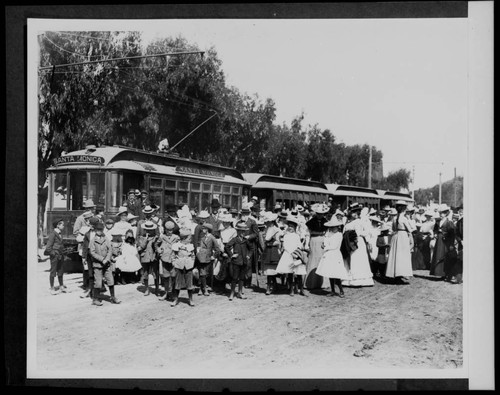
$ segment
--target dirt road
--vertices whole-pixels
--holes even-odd
[[[82,274],[65,274],[65,282],[71,292],[52,296],[48,289],[49,261],[38,263],[36,298],[37,366],[39,370],[86,370],[90,372],[102,370],[164,370],[169,369],[207,371],[214,369],[220,372],[226,370],[246,372],[249,368],[266,374],[275,370],[299,369],[304,372],[352,368],[454,368],[462,366],[462,286],[438,281],[428,275],[428,271],[416,271],[409,285],[393,285],[377,282],[370,288],[345,288],[345,299],[325,296],[326,292],[291,297],[284,291],[279,294],[266,296],[263,289],[246,289],[245,294],[249,299],[228,301],[227,295],[194,296],[195,307],[188,307],[186,291],[181,291],[182,301],[176,308],[152,295],[144,297],[140,283],[115,286],[117,297],[123,301],[119,306],[108,303],[109,292],[105,293],[102,307],[92,306],[89,299],[80,299]],[[260,279],[261,288],[265,282],[263,275]]]

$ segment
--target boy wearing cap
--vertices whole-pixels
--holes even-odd
[[[56,275],[58,278],[60,292],[66,292],[67,288],[63,283],[63,261],[64,257],[63,252],[63,241],[61,233],[64,228],[64,221],[61,219],[54,222],[53,225],[54,229],[50,234],[46,245],[45,254],[50,256],[50,264],[51,264],[49,277],[50,287],[50,291],[53,296],[59,293],[54,286],[54,282]]]
[[[175,269],[172,262],[173,260],[173,253],[172,246],[180,240],[179,236],[173,233],[174,229],[174,223],[170,221],[164,223],[164,233],[159,236],[157,243],[157,251],[160,258],[159,269],[160,276],[161,276],[165,292],[164,296],[160,297],[159,300],[168,300],[173,291],[173,284],[175,277]]]
[[[222,252],[216,238],[209,232],[213,231],[213,225],[205,221],[201,226],[201,234],[199,242],[195,245],[196,261],[196,265],[199,271],[200,288],[199,295],[209,296],[206,281],[207,276],[211,273],[212,265],[215,258]]]
[[[98,295],[103,283],[103,279],[105,279],[109,287],[111,297],[109,301],[113,304],[118,304],[121,302],[115,297],[114,288],[114,281],[111,264],[112,250],[111,243],[103,233],[104,225],[101,221],[94,226],[96,234],[90,241],[89,246],[90,254],[92,258],[94,277],[94,284],[92,305],[102,306],[102,302],[99,300]]]
[[[250,265],[250,241],[245,235],[248,230],[247,226],[243,221],[239,221],[235,227],[237,234],[237,236],[228,241],[225,245],[224,250],[230,260],[229,267],[229,272],[231,279],[231,292],[229,298],[231,302],[235,295],[236,283],[238,283],[238,291],[235,297],[242,299],[247,299],[243,294],[243,282],[246,278],[246,274]]]
[[[150,205],[146,205],[142,210],[142,218],[138,221],[137,226],[137,235],[138,237],[144,234],[145,233],[145,229],[142,225],[147,221],[155,222],[153,220],[153,215],[155,211],[155,209]],[[157,225],[155,229],[155,233],[158,237],[160,234],[160,232]]]

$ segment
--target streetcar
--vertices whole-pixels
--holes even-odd
[[[414,201],[409,193],[397,192],[393,191],[381,190],[376,190],[379,196],[381,208],[387,206],[394,207],[397,200],[402,200],[410,204],[414,204]]]
[[[377,190],[369,188],[355,186],[335,184],[325,184],[329,192],[329,193],[333,207],[342,210],[344,210],[348,208],[350,204],[357,202],[365,207],[372,208],[379,210],[380,208],[380,196]]]
[[[84,212],[83,203],[88,199],[92,199],[95,205],[103,210],[106,217],[117,215],[120,206],[125,202],[129,189],[148,190],[151,203],[159,207],[158,216],[165,216],[167,205],[173,204],[180,208],[183,204],[197,211],[209,209],[212,199],[218,199],[222,206],[238,210],[242,207],[242,197],[249,194],[250,185],[237,170],[212,163],[184,158],[172,153],[154,152],[117,145],[111,146],[88,146],[84,149],[72,152],[55,159],[53,165],[47,169],[49,186],[46,224],[52,224],[55,219],[63,219],[65,224],[63,239],[66,244],[77,244],[73,233],[73,226],[76,218]],[[45,227],[44,232],[46,237],[48,231]]]
[[[243,173],[244,179],[251,185],[249,197],[258,197],[260,208],[268,211],[272,211],[277,203],[284,209],[291,209],[299,205],[308,205],[319,202],[327,202],[329,193],[324,183],[301,179],[284,177],[273,175],[258,173]]]

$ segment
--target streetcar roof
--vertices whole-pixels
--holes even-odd
[[[377,190],[377,192],[382,199],[391,200],[401,200],[410,202],[414,202],[414,201],[409,194],[400,192],[389,191],[383,190]]]
[[[244,179],[241,173],[235,169],[208,162],[185,158],[179,156],[174,154],[148,151],[129,147],[115,145],[113,146],[103,146],[91,149],[85,149],[70,152],[54,160],[54,165],[48,168],[49,171],[75,169],[99,169],[118,168],[116,162],[131,162],[141,163],[155,167],[164,166],[176,166],[180,168],[185,168],[190,166],[193,168],[204,169],[206,173],[221,173],[219,176],[223,175],[238,179],[240,184],[245,184]],[[144,172],[146,170],[143,165],[138,167],[132,164],[128,167],[122,163],[122,169],[134,169]]]
[[[343,196],[362,197],[366,197],[379,199],[379,195],[375,189],[366,188],[362,187],[345,185],[335,184],[325,184],[327,188],[330,193],[336,196]]]
[[[300,187],[306,187],[313,188],[309,191],[314,192],[328,193],[326,186],[320,182],[308,180],[294,178],[258,173],[243,173],[244,179],[251,184],[252,184],[253,188],[264,188],[264,184],[266,189],[287,189],[301,191],[306,189],[296,189]],[[287,188],[283,188],[283,186],[287,186]]]

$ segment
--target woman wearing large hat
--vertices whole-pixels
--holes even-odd
[[[315,213],[312,217],[306,224],[310,234],[309,249],[309,255],[306,267],[306,275],[304,283],[306,289],[314,289],[327,288],[329,285],[329,280],[315,273],[323,253],[322,246],[325,233],[327,229],[324,225],[327,221],[326,214],[330,209],[325,203],[316,203],[311,206],[311,210]]]
[[[400,200],[395,203],[397,214],[392,221],[392,229],[393,233],[391,239],[388,259],[386,267],[386,277],[394,279],[395,282],[401,284],[409,284],[403,280],[406,277],[412,277],[413,273],[411,259],[411,244],[410,237],[413,229],[405,213],[407,206],[407,202]]]
[[[454,249],[456,228],[455,230],[455,225],[451,219],[449,219],[450,209],[445,203],[438,206],[438,212],[440,216],[440,220],[435,229],[436,237],[431,264],[430,274],[441,277],[444,281],[451,281],[453,275],[452,270],[455,263],[456,257]]]
[[[345,261],[345,263],[349,279],[341,281],[343,286],[373,286],[374,284],[365,238],[369,234],[362,220],[359,218],[362,207],[359,203],[355,202],[349,206],[349,219],[344,228],[345,233],[349,232],[357,236],[357,248],[350,251]]]

